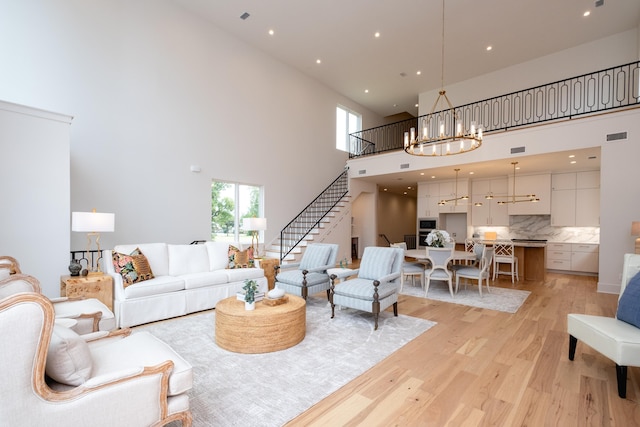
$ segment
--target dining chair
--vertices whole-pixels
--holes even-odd
[[[490,292],[489,284],[490,270],[494,253],[494,248],[482,245],[482,254],[480,260],[476,266],[468,266],[461,268],[456,271],[456,293],[458,292],[460,279],[463,278],[469,280],[477,280],[480,295],[482,298],[482,284],[483,280],[486,281],[487,292]]]
[[[431,267],[425,270],[425,297],[427,297],[429,289],[430,283],[432,280],[439,281],[447,281],[452,299],[454,296],[452,281],[452,271],[447,267],[452,258],[454,247],[438,248],[426,247],[427,259],[430,263]]]
[[[515,255],[513,242],[509,241],[496,241],[494,244],[493,273],[493,279],[495,280],[498,275],[501,274],[511,275],[512,285],[514,282],[514,277],[519,282],[518,271],[518,259]],[[502,264],[510,264],[510,271],[500,271],[499,267]]]
[[[425,267],[423,263],[417,262],[411,262],[404,260],[402,266],[402,272],[400,284],[400,292],[402,292],[404,283],[407,277],[411,275],[412,283],[415,287],[415,277],[418,276],[420,283],[421,288],[424,289],[424,285]],[[406,253],[407,247],[406,242],[401,242],[397,243],[393,243],[389,246],[399,248],[403,250],[403,257]]]

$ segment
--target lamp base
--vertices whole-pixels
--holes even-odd
[[[638,237],[635,241],[635,254],[640,254],[640,237]]]

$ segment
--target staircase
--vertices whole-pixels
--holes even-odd
[[[351,221],[351,212],[350,197],[348,193],[348,171],[346,168],[325,190],[308,205],[286,226],[281,230],[280,237],[266,249],[266,256],[280,259],[280,263],[294,263],[299,262],[308,243],[315,242],[322,242],[329,238],[331,231],[345,221]]]

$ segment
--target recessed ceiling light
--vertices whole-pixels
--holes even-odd
[[[404,195],[408,195],[407,194],[406,190],[405,192],[403,192]]]
[[[421,172],[420,175],[423,176],[426,174],[423,172]]]
[[[472,175],[475,173],[472,171],[468,173],[471,175]]]
[[[419,106],[418,102],[417,104],[416,102],[415,107],[418,108]]]
[[[411,186],[408,186],[407,189],[410,190],[412,189]]]
[[[583,17],[587,17],[589,16],[591,12],[588,10],[583,13]]]
[[[518,170],[521,168],[518,166],[516,166],[515,169]]]
[[[386,188],[384,188],[383,191],[388,191],[388,189]]]
[[[367,89],[364,90],[365,93],[369,93],[369,90]]]
[[[380,36],[380,32],[375,32],[374,35],[375,38],[379,38]]]
[[[432,179],[435,179],[437,177],[435,176],[431,176]]]
[[[486,47],[487,52],[488,51],[491,51],[492,50],[492,46],[490,45]]]
[[[574,160],[569,163],[571,164],[575,164],[578,162]]]
[[[575,155],[569,155],[569,158],[575,158]]]
[[[268,32],[269,35],[273,36],[275,33],[273,29],[270,29]]]
[[[321,64],[322,60],[321,62],[321,59],[317,59],[316,62],[317,64]]]
[[[421,75],[421,71],[419,69],[416,73],[417,75]]]

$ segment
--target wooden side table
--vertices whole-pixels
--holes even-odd
[[[256,258],[257,264],[258,262],[258,267],[263,269],[268,282],[268,289],[270,290],[274,288],[275,278],[275,266],[279,265],[279,260],[276,258]]]
[[[113,312],[113,281],[110,275],[104,274],[102,275],[76,276],[63,275],[60,279],[60,295],[64,297],[73,298],[96,298],[106,305]]]

